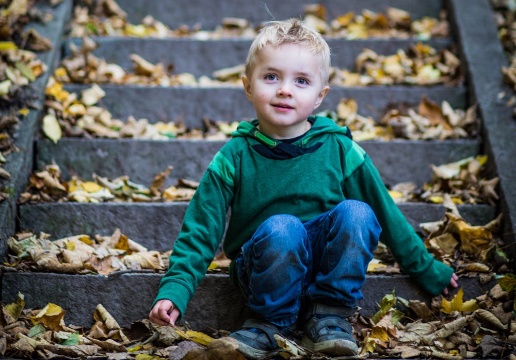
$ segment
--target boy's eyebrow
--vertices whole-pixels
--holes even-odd
[[[299,71],[295,73],[297,74],[296,75],[305,77],[309,77],[314,76],[314,74],[310,72]],[[263,71],[281,72],[282,71],[274,67],[269,67],[271,66],[264,68]]]

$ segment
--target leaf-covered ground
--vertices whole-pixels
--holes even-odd
[[[376,314],[366,318],[358,310],[352,319],[356,337],[360,344],[362,357],[463,359],[468,358],[512,358],[516,345],[515,290],[516,276],[510,273],[510,260],[504,252],[505,245],[500,238],[500,217],[482,226],[474,226],[463,220],[452,201],[448,197],[445,204],[449,210],[441,220],[420,225],[426,233],[425,244],[435,257],[453,267],[459,276],[475,276],[485,283],[495,279],[497,283],[489,292],[474,299],[464,299],[462,289],[453,296],[432,298],[430,303],[400,298],[394,293],[385,295]],[[130,329],[122,329],[100,304],[92,315],[96,322],[91,329],[78,328],[65,322],[65,314],[58,304],[49,304],[43,309],[25,309],[22,293],[16,302],[2,306],[0,354],[27,358],[34,357],[49,359],[59,355],[68,358],[98,357],[109,359],[129,358],[146,359],[242,359],[224,328],[203,332],[192,331],[186,327],[157,327],[144,320],[132,325]],[[151,271],[161,273],[168,267],[169,252],[165,253],[149,250],[128,238],[119,229],[109,236],[90,236],[83,234],[53,240],[49,234],[20,233],[8,240],[10,253],[3,271],[32,271],[77,274],[108,274],[118,271]],[[399,273],[399,268],[385,247],[379,246],[368,269],[368,274]],[[314,354],[299,346],[294,339],[278,339],[286,349],[281,358],[294,359],[325,359],[321,354]],[[209,272],[227,272],[229,261],[220,253],[209,267]]]

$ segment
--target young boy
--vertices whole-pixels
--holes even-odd
[[[312,112],[320,105],[329,90],[330,49],[321,36],[296,19],[268,23],[256,37],[249,51],[243,83],[247,97],[255,108],[257,120],[241,123],[231,139],[213,158],[186,212],[182,229],[174,246],[169,269],[163,279],[149,318],[158,325],[173,325],[184,312],[199,282],[203,277],[224,234],[227,210],[231,209],[231,215],[224,242],[224,252],[232,261],[229,273],[242,290],[255,317],[246,321],[241,329],[229,335],[238,342],[240,351],[249,358],[258,359],[272,356],[280,350],[273,334],[289,335],[297,323],[304,332],[303,343],[311,350],[329,355],[356,355],[358,347],[352,335],[352,329],[346,318],[354,313],[357,300],[361,299],[367,266],[380,239],[388,246],[404,271],[409,274],[432,295],[445,291],[448,285],[457,286],[457,278],[452,269],[434,259],[392,200],[370,158],[351,138],[349,131],[327,118],[311,116]]]

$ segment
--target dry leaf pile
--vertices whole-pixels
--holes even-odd
[[[224,121],[219,121],[203,118],[204,127],[200,129],[186,127],[181,119],[168,122],[159,121],[151,124],[147,119],[136,119],[130,115],[126,121],[113,118],[112,114],[105,108],[97,104],[105,96],[105,92],[96,84],[89,88],[82,91],[80,95],[66,91],[61,83],[51,78],[45,91],[47,113],[43,118],[42,130],[47,137],[56,142],[64,136],[71,137],[88,137],[118,139],[124,138],[158,140],[181,139],[196,139],[219,140],[228,138],[238,125],[238,121],[231,123]]]
[[[392,186],[390,190],[391,196],[396,202],[419,201],[437,204],[442,204],[447,195],[454,204],[481,204],[486,203],[495,206],[499,198],[497,191],[498,177],[494,177],[489,179],[485,177],[485,165],[488,159],[486,155],[480,155],[475,157],[469,157],[458,161],[437,166],[431,165],[433,172],[433,176],[431,181],[424,184],[421,189],[417,189],[416,185],[412,183],[402,183]]]
[[[466,277],[478,277],[483,284],[491,280],[494,274],[504,274],[510,272],[510,260],[505,251],[508,246],[503,242],[501,228],[502,214],[484,225],[472,225],[461,216],[456,206],[447,195],[443,204],[446,209],[444,216],[438,221],[419,224],[425,246],[434,257],[453,268],[458,275]],[[374,253],[374,258],[368,266],[367,273],[399,274],[401,270],[395,261],[390,250],[383,244],[379,244]]]
[[[93,238],[88,235],[82,234],[55,240],[51,240],[49,234],[19,233],[8,239],[8,245],[10,252],[8,256],[9,261],[6,266],[21,271],[37,271],[58,273],[81,274],[93,273],[107,275],[117,271],[133,271],[148,270],[157,271],[165,269],[165,264],[161,257],[168,256],[157,251],[150,251],[127,237],[117,229],[111,236],[97,236]]]
[[[407,50],[399,49],[396,53],[388,55],[381,55],[370,49],[365,49],[356,57],[354,71],[334,68],[330,78],[330,83],[339,86],[395,85],[435,85],[439,84],[456,85],[462,81],[461,62],[452,50],[446,49],[438,50],[427,44],[417,43]]]
[[[34,172],[30,177],[29,182],[24,193],[20,195],[19,203],[63,202],[65,201],[86,203],[115,202],[153,202],[190,201],[198,185],[194,180],[178,179],[176,186],[165,187],[165,182],[172,170],[172,166],[156,175],[149,187],[130,181],[129,176],[121,176],[114,179],[110,179],[93,174],[93,180],[84,180],[74,175],[70,181],[63,181],[59,166],[54,164],[45,166],[44,170]]]
[[[20,121],[35,107],[34,102],[36,98],[35,92],[29,85],[46,70],[45,64],[38,59],[36,52],[47,51],[51,49],[50,41],[42,36],[34,29],[24,30],[25,26],[31,22],[46,22],[52,19],[52,14],[42,12],[35,7],[35,1],[6,0],[2,2],[0,14],[0,181],[9,180],[12,175],[2,167],[8,160],[3,156],[18,150],[14,143]],[[0,202],[9,197],[11,191],[3,181],[0,185]]]
[[[110,83],[127,85],[132,84],[152,86],[163,86],[196,85],[197,81],[193,75],[188,73],[178,74],[173,74],[170,66],[166,66],[161,63],[153,64],[136,54],[131,54],[131,59],[133,63],[133,72],[129,73],[120,66],[113,63],[107,63],[105,60],[94,55],[93,50],[98,46],[92,39],[85,37],[83,40],[81,47],[77,47],[74,43],[70,43],[70,48],[71,54],[62,60],[61,66],[56,69],[53,76],[59,81],[63,83],[99,84]]]
[[[0,44],[4,42],[11,41],[21,48],[27,50],[39,52],[49,51],[52,47],[50,41],[46,38],[42,36],[34,29],[23,29],[28,23],[45,23],[52,20],[53,16],[51,13],[42,11],[35,6],[37,0],[6,0],[1,3],[2,9],[0,13]],[[61,0],[50,2],[52,6],[57,5]]]
[[[434,298],[430,305],[420,301],[400,298],[393,293],[385,295],[380,304],[378,312],[370,317],[362,316],[358,310],[351,320],[361,351],[359,358],[371,357],[406,358],[428,358],[458,360],[468,358],[504,358],[513,359],[516,345],[516,318],[514,320],[516,279],[515,275],[504,275],[489,292],[474,299],[465,300],[462,289],[450,300],[440,297]],[[1,321],[0,355],[15,356],[19,358],[34,358],[49,359],[58,357],[71,359],[100,357],[112,360],[121,358],[142,360],[179,359],[246,359],[237,350],[237,346],[225,330],[212,330],[209,334],[191,330],[186,326],[167,327],[157,326],[144,319],[134,323],[128,328],[122,328],[100,303],[93,312],[95,323],[92,328],[87,329],[65,324],[65,312],[59,305],[51,303],[39,310],[25,309],[24,295],[19,293],[16,301],[2,306]],[[323,355],[311,352],[298,344],[296,337],[291,340],[278,335],[277,340],[283,350],[280,355],[282,359],[329,359]]]
[[[94,2],[82,1],[75,7],[69,36],[73,37],[96,36],[120,36],[143,37],[190,37],[201,40],[216,39],[235,37],[254,37],[262,24],[251,24],[246,18],[224,18],[219,26],[212,30],[202,29],[202,23],[191,27],[184,25],[173,30],[161,22],[148,15],[143,18],[141,24],[132,24],[128,22],[127,15],[114,0],[104,0]],[[351,12],[340,15],[329,21],[326,7],[321,4],[313,4],[303,7],[303,20],[310,26],[324,35],[334,37],[343,37],[348,39],[381,38],[401,38],[416,37],[420,39],[428,39],[434,37],[446,37],[450,33],[445,11],[440,15],[439,19],[425,16],[419,19],[412,19],[410,13],[398,8],[388,7],[384,13],[380,13],[365,9],[359,15]]]
[[[441,261],[455,268],[457,274],[463,274],[467,276],[475,276],[488,281],[494,272],[499,274],[509,272],[510,260],[505,251],[505,245],[501,239],[501,214],[495,219],[485,225],[471,225],[462,218],[456,208],[455,208],[446,212],[444,217],[440,221],[420,224],[420,226],[426,234],[425,245],[434,256]]]
[[[354,141],[360,141],[377,139],[386,140],[399,139],[422,140],[434,139],[438,140],[468,138],[473,138],[477,136],[479,123],[476,113],[476,106],[472,106],[465,111],[461,109],[453,109],[446,100],[440,105],[424,97],[417,107],[406,104],[393,104],[389,105],[379,120],[364,116],[359,114],[357,101],[351,98],[342,98],[335,111],[324,111],[319,114],[331,118],[342,126],[346,126],[351,130]]]
[[[516,320],[513,314],[515,309],[514,295],[516,284],[516,276],[506,275],[498,280],[499,284],[495,285],[488,293],[477,298],[464,301],[462,288],[450,301],[439,296],[434,298],[430,306],[420,301],[400,298],[392,294],[385,295],[379,305],[380,309],[373,317],[367,318],[358,315],[354,324],[357,338],[361,341],[361,354],[377,357],[400,358],[428,358],[456,360],[470,358],[513,358],[516,347]]]
[[[42,121],[42,130],[47,137],[56,142],[64,136],[68,137],[105,138],[117,139],[125,138],[159,140],[178,139],[196,139],[219,140],[228,138],[236,129],[238,122],[232,123],[207,119],[203,119],[204,126],[202,129],[186,127],[183,121],[179,120],[167,122],[159,121],[151,124],[146,118],[136,119],[131,115],[126,121],[113,118],[109,110],[99,105],[99,101],[105,96],[105,92],[96,84],[78,94],[69,92],[64,89],[62,84],[51,77],[45,91],[46,97],[45,105],[47,112]]]
[[[411,46],[407,51],[400,49],[393,55],[380,55],[370,49],[364,49],[356,58],[354,71],[332,67],[330,75],[330,84],[338,86],[399,85],[417,85],[422,86],[444,84],[452,86],[462,82],[462,76],[460,68],[460,60],[451,50],[445,49],[438,50],[426,44],[418,43]],[[132,54],[133,72],[129,73],[117,64],[107,62],[91,53],[97,46],[93,39],[85,37],[79,49],[74,43],[70,44],[71,55],[62,60],[61,66],[55,70],[54,75],[56,80],[63,83],[98,84],[108,83],[159,86],[242,86],[241,77],[245,69],[244,65],[240,64],[229,68],[220,69],[214,72],[211,78],[204,75],[197,79],[190,73],[173,74],[171,69],[166,68],[162,63],[152,64],[137,54]]]
[[[19,49],[13,41],[0,41],[0,180],[10,180],[11,174],[1,166],[7,161],[4,155],[17,151],[15,144],[15,139],[19,124],[23,117],[29,114],[31,108],[35,107],[36,94],[30,86],[40,75],[46,71],[46,66],[42,61],[38,59],[37,54],[31,51]],[[0,202],[6,199],[9,195],[7,189],[2,184],[0,187]]]
[[[504,76],[504,82],[511,86],[513,90],[509,97],[507,105],[513,108],[513,117],[516,118],[516,6],[513,0],[490,0],[498,29],[498,35],[506,54],[509,65],[506,67],[502,67],[502,72]]]

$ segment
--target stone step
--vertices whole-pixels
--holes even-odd
[[[222,140],[173,140],[165,141],[122,139],[113,140],[107,139],[97,139],[93,140],[66,138],[61,140],[56,144],[48,140],[38,141],[36,145],[36,165],[39,170],[54,161],[61,169],[64,179],[68,180],[74,174],[86,179],[91,179],[93,173],[113,179],[122,175],[128,175],[132,181],[148,185],[152,182],[153,176],[164,170],[170,165],[174,167],[166,185],[175,185],[177,178],[199,181],[216,151],[226,143]],[[432,179],[431,164],[439,165],[456,161],[479,154],[481,143],[477,140],[422,141],[397,140],[393,141],[378,141],[368,140],[359,143],[373,160],[385,184],[391,186],[403,182],[411,181],[420,186]]]
[[[60,43],[64,28],[72,9],[71,1],[65,1],[55,7],[40,2],[36,5],[38,9],[45,13],[52,15],[52,19],[45,23],[29,23],[24,30],[34,29],[42,36],[48,39],[53,47],[50,51],[37,53],[37,58],[45,64],[47,71],[38,77],[34,82],[29,85],[34,96],[33,103],[37,109],[30,109],[30,113],[21,120],[18,129],[14,135],[14,144],[18,150],[9,154],[4,154],[7,162],[1,166],[10,173],[11,179],[5,180],[5,187],[11,193],[9,198],[0,203],[0,256],[4,256],[6,249],[6,239],[16,231],[16,203],[19,195],[23,190],[33,166],[33,141],[38,129],[38,123],[41,113],[44,88],[55,64],[61,57],[61,48]]]
[[[115,273],[109,276],[95,275],[76,275],[22,272],[8,272],[3,274],[2,297],[5,304],[15,301],[18,293],[24,294],[25,308],[42,308],[50,302],[60,305],[67,313],[64,318],[66,325],[91,326],[94,322],[92,313],[98,304],[102,304],[121,326],[125,327],[136,321],[147,318],[162,275],[153,273]],[[239,328],[248,315],[248,311],[238,289],[226,275],[210,274],[202,281],[189,305],[184,318],[193,329],[200,330],[211,328],[231,331]],[[368,276],[363,289],[364,299],[357,304],[361,307],[361,313],[367,316],[373,315],[377,310],[382,297],[395,291],[396,295],[409,300],[430,301],[429,297],[406,276],[400,275],[395,276],[376,275]],[[460,286],[464,291],[464,299],[468,300],[484,294],[496,284],[494,280],[482,285],[477,277],[459,279]]]
[[[204,75],[210,77],[215,71],[234,66],[244,64],[252,39],[222,39],[214,41],[203,41],[187,38],[141,38],[119,37],[92,37],[98,46],[92,53],[110,63],[114,63],[129,71],[133,69],[133,63],[130,57],[132,53],[139,55],[151,63],[161,63],[166,66],[173,65],[174,73],[190,73],[197,77]],[[413,45],[422,41],[414,39],[392,39],[388,41],[375,39],[353,40],[330,38],[327,41],[332,51],[332,66],[344,69],[354,70],[356,58],[363,49],[370,49],[381,55],[393,55],[400,49],[406,51]],[[450,47],[454,42],[450,39],[432,39],[424,42],[437,50]],[[82,39],[72,38],[64,42],[64,56],[69,56],[71,43],[78,47],[82,45]]]
[[[251,24],[258,24],[263,21],[274,19],[284,19],[290,17],[303,17],[303,6],[316,3],[312,0],[286,0],[279,2],[262,3],[253,1],[227,0],[220,2],[215,2],[208,0],[176,0],[172,1],[150,0],[118,0],[117,2],[126,13],[130,22],[139,24],[145,16],[149,15],[171,27],[176,28],[182,25],[194,26],[198,24],[202,25],[202,29],[210,30],[220,25],[222,19],[229,17],[246,18]],[[425,16],[438,17],[445,4],[444,0],[427,0],[423,2],[416,2],[409,0],[398,0],[382,1],[372,0],[350,1],[332,1],[325,0],[316,2],[326,7],[328,20],[348,12],[360,13],[365,9],[377,12],[383,12],[389,7],[399,8],[409,12],[413,20]]]
[[[137,119],[146,118],[151,123],[162,121],[173,121],[181,117],[187,127],[201,127],[203,116],[213,120],[230,121],[238,121],[255,117],[254,109],[247,99],[242,87],[191,87],[187,86],[167,87],[152,87],[128,85],[101,84],[100,86],[106,94],[98,104],[108,109],[115,118],[125,121],[129,116],[133,116]],[[389,105],[404,103],[413,106],[417,106],[424,96],[440,105],[445,100],[455,109],[465,109],[469,106],[467,89],[464,85],[452,86],[439,85],[427,87],[409,86],[383,86],[379,85],[366,87],[348,87],[332,86],[328,94],[316,111],[335,111],[340,101],[345,98],[351,98],[357,101],[358,113],[363,116],[369,116],[378,121]],[[64,87],[68,92],[75,93],[80,98],[81,91],[91,87],[87,85],[69,84]]]
[[[516,152],[513,138],[515,124],[508,123],[497,97],[500,73],[491,69],[499,69],[501,52],[486,0],[472,2],[467,0],[428,1],[422,2],[391,0],[387,5],[395,6],[435,16],[444,4],[452,10],[451,21],[459,36],[461,52],[468,75],[467,87],[458,87],[461,92],[459,103],[466,105],[479,101],[479,110],[484,122],[484,142],[467,141],[467,151],[461,142],[418,142],[417,149],[422,153],[409,159],[427,159],[426,153],[438,149],[444,154],[432,156],[436,164],[445,163],[443,155],[460,158],[486,150],[495,173],[501,174],[502,208],[506,217],[507,238],[514,239],[516,199],[515,195],[513,156]],[[21,272],[3,272],[2,277],[2,303],[10,303],[21,291],[25,296],[26,308],[43,308],[49,301],[58,304],[66,310],[65,322],[89,327],[93,322],[93,311],[97,304],[103,304],[122,326],[129,326],[132,322],[146,318],[162,275],[153,273],[118,273],[107,277],[98,275],[73,275]],[[168,251],[174,234],[164,234],[163,228],[174,228],[176,233],[186,204],[63,204],[21,205],[19,229],[36,227],[55,236],[61,230],[69,235],[82,232],[111,234],[119,220],[136,219],[130,224],[153,223],[162,215],[167,216],[143,236],[150,244]],[[147,183],[154,172],[138,172],[139,166],[130,167],[129,156],[139,151],[132,147],[145,142],[97,140],[90,142],[74,139],[63,139],[56,147],[47,141],[37,141],[37,166],[69,152],[59,163],[69,176],[75,168],[82,168],[84,178],[101,169],[109,177],[130,174],[134,181]],[[133,20],[152,12],[158,19],[179,25],[188,19],[191,25],[200,20],[204,26],[216,26],[224,16],[241,16],[257,22],[270,17],[259,1],[242,7],[240,0],[228,0],[216,3],[210,0],[167,1],[155,0],[117,0]],[[193,328],[201,330],[207,328],[235,330],[246,318],[246,309],[238,292],[226,275],[208,275],[203,281],[184,316]],[[369,276],[363,290],[365,298],[360,304],[366,316],[374,313],[381,298],[392,291],[407,299],[430,300],[427,296],[404,276]],[[147,161],[160,155],[153,167],[160,172],[177,158],[166,159],[163,154],[177,154],[178,160],[202,150],[212,154],[222,143],[193,145],[187,149],[180,141],[147,144]],[[174,47],[164,58],[142,55],[151,61],[174,62],[189,70],[188,61],[196,61],[194,71],[210,73],[220,65],[213,62],[203,67],[188,52],[190,42],[183,40],[158,44],[188,44]],[[416,150],[405,143],[394,142],[377,146],[373,141],[370,149],[366,148],[376,160],[374,153],[391,155],[390,165],[395,172],[415,163],[405,159],[401,167],[399,155],[410,156]],[[399,204],[414,226],[423,219],[438,220],[444,211],[437,206],[422,204]],[[462,215],[472,223],[483,224],[494,217],[498,210],[487,206],[459,207]],[[199,91],[191,104],[185,105],[189,98],[180,96],[188,89],[177,89],[178,107],[188,109],[185,113],[196,117],[208,115],[209,106],[196,112],[190,109],[208,101],[208,96]],[[353,7],[358,11],[363,8],[385,7],[387,2],[364,0],[360,2],[327,2],[332,14]],[[482,284],[476,278],[461,278],[460,285],[465,291],[465,300],[484,294],[494,283]],[[306,0],[274,2],[272,13],[276,18],[288,17]],[[208,164],[203,163],[187,170],[187,165],[175,166],[173,177],[197,177]],[[137,102],[138,96],[132,100],[142,106],[142,116],[154,116],[153,107],[167,115],[177,113],[175,109],[160,108],[149,103]],[[219,43],[219,51],[225,46],[241,59],[247,46],[238,47],[246,41]],[[416,170],[402,176],[382,174],[387,183],[403,177],[412,178]],[[196,55],[215,57],[202,44],[195,47]],[[364,106],[368,97],[380,88],[367,88],[363,91]],[[419,87],[403,88],[407,95],[413,91],[419,100]],[[93,162],[103,158],[108,166],[99,161],[89,169],[86,165]],[[26,180],[30,171],[18,167]],[[239,61],[225,62],[222,67],[236,65]],[[128,61],[127,53],[136,47],[118,55]],[[141,88],[152,95],[155,89]],[[352,89],[348,94],[358,94],[359,90]],[[418,180],[428,179],[429,172]],[[119,151],[125,158],[114,156]],[[166,240],[155,241],[160,235]],[[16,210],[16,203],[8,204]],[[64,217],[67,212],[73,219]],[[137,45],[146,50],[147,45]],[[31,149],[27,147],[28,154],[32,155]],[[132,237],[125,229],[120,230]],[[124,113],[122,105],[118,112]],[[126,50],[117,45],[119,51]],[[221,116],[228,116],[221,110]],[[423,89],[433,91],[433,87]]]
[[[110,235],[118,228],[130,238],[151,250],[157,250],[163,252],[170,250],[180,229],[183,217],[188,203],[184,202],[164,203],[76,203],[58,203],[24,204],[19,207],[19,214],[20,228],[36,233],[43,232],[51,234],[53,240],[73,235],[84,234],[92,236],[97,234],[105,236]],[[419,232],[421,223],[437,221],[441,219],[445,212],[445,208],[440,205],[417,203],[399,203],[399,207],[414,228]],[[496,208],[488,205],[462,205],[457,207],[462,217],[468,222],[474,225],[485,225],[497,216]]]

